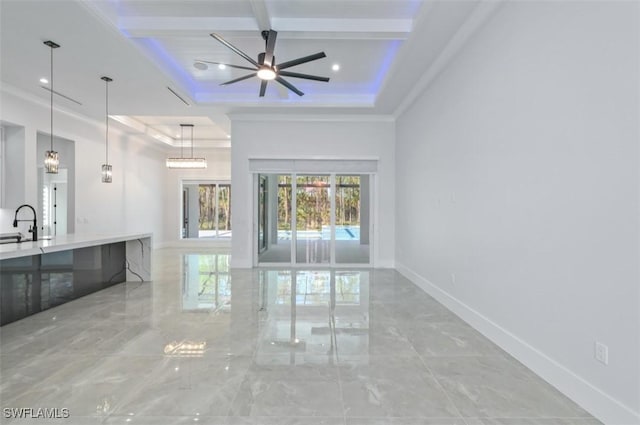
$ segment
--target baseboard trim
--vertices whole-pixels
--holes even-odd
[[[545,354],[456,298],[403,264],[396,261],[396,270],[488,338],[510,354],[542,378],[578,404],[606,425],[640,425],[640,412],[635,412],[631,409],[574,373]]]

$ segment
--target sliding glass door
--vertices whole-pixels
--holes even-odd
[[[369,204],[369,175],[336,175],[335,207],[336,211],[335,242],[335,251],[336,263],[356,264],[369,263]]]
[[[259,264],[279,263],[336,265],[341,264],[370,264],[370,240],[371,176],[366,174],[295,174],[290,174],[258,174],[256,184],[256,232],[257,258]]]
[[[331,222],[331,201],[330,192],[331,184],[329,175],[297,175],[296,180],[296,263],[306,264],[311,263],[331,263],[331,233],[332,229]]]
[[[257,213],[258,235],[258,261],[262,263],[291,263],[292,259],[291,249],[292,243],[292,183],[290,175],[267,174],[259,174],[258,179],[258,208]]]
[[[183,181],[182,185],[181,238],[215,238],[226,239],[231,238],[231,185],[227,183],[207,182],[195,182]]]

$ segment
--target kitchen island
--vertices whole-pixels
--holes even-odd
[[[4,244],[0,245],[0,326],[67,302],[77,298],[125,281],[149,281],[151,268],[150,257],[152,234],[90,235],[68,234],[41,240]]]

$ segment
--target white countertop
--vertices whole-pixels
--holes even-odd
[[[39,240],[35,242],[27,242],[0,244],[0,260],[13,258],[74,249],[139,239],[151,238],[153,234],[147,233],[130,233],[126,234],[112,234],[108,235],[92,234],[69,234],[52,237],[51,240]]]

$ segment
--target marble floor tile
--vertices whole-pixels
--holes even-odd
[[[274,380],[329,380],[337,382],[339,378],[337,362],[332,359],[325,356],[306,356],[302,358],[297,358],[286,355],[282,356],[273,354],[263,355],[257,354],[248,372],[257,377],[268,378]]]
[[[116,415],[112,415],[100,423],[104,425],[228,425],[228,421],[226,416],[218,417],[210,417],[201,415],[187,416],[149,416],[127,415],[122,416]]]
[[[344,327],[336,332],[336,350],[342,356],[367,355],[383,355],[392,356],[396,355],[403,356],[416,354],[414,347],[403,330],[394,325],[396,323],[381,323],[377,320],[372,320],[366,328],[354,328]]]
[[[230,417],[228,421],[227,425],[345,425],[345,421],[343,417]]]
[[[313,380],[286,380],[273,376],[263,376],[249,373],[245,378],[230,411],[230,416],[264,416],[305,417],[339,417],[344,415],[340,383],[336,380],[317,379]]]
[[[94,324],[80,323],[65,320],[41,322],[31,319],[32,315],[30,318],[21,320],[2,327],[2,331],[0,334],[0,353],[3,355],[9,355],[14,354],[24,356],[38,355],[44,352],[56,352],[62,348],[70,338],[80,333],[93,326]]]
[[[63,407],[68,408],[72,416],[89,416],[104,417],[113,412],[117,405],[127,399],[144,381],[141,377],[152,376],[163,361],[163,357],[119,357],[97,356],[68,356],[67,361],[59,372],[26,390],[13,399],[7,400],[7,404],[11,407],[17,406],[40,407]]]
[[[77,360],[83,361],[83,357],[70,356],[58,354],[47,355],[43,354],[36,356],[19,356],[15,355],[1,356],[2,367],[1,368],[0,391],[6,399],[18,396],[34,388],[51,379],[57,379],[56,375],[64,372],[70,361],[73,363]]]
[[[94,424],[331,425],[600,425],[595,419],[497,347],[396,271],[367,269],[347,271],[228,269],[228,249],[164,249],[153,251],[152,282],[130,282],[114,286],[0,328],[0,408],[31,407],[68,408],[71,416],[65,422],[40,420],[36,423]],[[29,423],[0,417],[0,423]],[[184,273],[186,263],[193,264],[192,273]],[[292,282],[292,274],[301,278]]]
[[[468,425],[463,418],[424,418],[411,417],[407,418],[346,418],[346,425]]]
[[[440,357],[455,356],[505,356],[507,354],[477,331],[464,323],[446,321],[448,322],[431,322],[415,323],[405,329],[408,339],[419,355],[429,357],[436,356]]]
[[[425,363],[432,372],[463,415],[467,417],[541,418],[547,417],[568,418],[589,416],[585,411],[516,361],[508,357],[430,357],[424,358]]]
[[[346,417],[437,417],[444,418],[458,417],[459,413],[440,386],[431,374],[424,366],[418,356],[406,357],[370,356],[365,361],[351,358],[340,363],[340,377],[344,395],[345,413]]]
[[[593,418],[480,418],[478,424],[479,425],[602,425],[601,422]],[[468,424],[472,425],[476,424]]]
[[[200,414],[207,416],[226,416],[239,386],[240,378],[215,387],[207,387],[202,385],[188,386],[175,389],[153,385],[145,385],[134,395],[130,397],[116,408],[114,413],[118,415],[124,415],[131,411],[140,416],[164,416],[168,417],[194,415]]]

